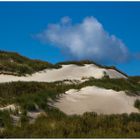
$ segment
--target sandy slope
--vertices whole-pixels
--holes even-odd
[[[137,112],[139,111],[135,108],[134,107],[134,100],[135,102],[136,98],[140,98],[140,97],[136,97],[128,96],[122,91],[121,92],[117,92],[113,90],[109,90],[92,86],[93,87],[90,86],[82,88],[79,92],[73,89],[72,89],[66,92],[66,94],[63,94],[61,98],[57,101],[59,102],[54,102],[53,106],[57,107],[59,109],[69,115],[72,114],[82,114],[85,112],[96,112],[99,114],[117,114],[126,113]]]
[[[19,76],[6,75],[0,74],[0,82],[20,81],[36,81],[47,82],[60,81],[65,79],[74,80],[80,80],[84,77],[88,77],[101,78],[104,76],[104,72],[106,72],[109,76],[111,78],[126,78],[125,76],[118,72],[112,69],[106,69],[100,68],[97,66],[93,64],[87,64],[84,66],[79,66],[71,64],[72,65],[62,65],[62,68],[58,69],[47,69],[43,71],[38,72],[31,75],[18,77]]]

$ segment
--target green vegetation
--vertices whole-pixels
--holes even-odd
[[[60,62],[55,65],[65,65],[74,64],[80,66],[84,66],[86,64],[94,64],[99,66],[101,66],[92,61],[86,60],[82,60],[84,61],[72,61]]]
[[[11,126],[12,126],[12,120],[8,111],[0,111],[0,129],[6,127],[7,128]]]
[[[139,138],[140,136],[140,114],[137,114],[133,113],[129,115],[125,114],[119,115],[98,115],[95,113],[86,113],[81,116],[76,115],[68,116],[67,116],[59,111],[58,110],[50,109],[46,116],[43,115],[37,118],[35,122],[33,124],[29,124],[27,121],[25,124],[25,120],[26,119],[22,120],[24,123],[20,126],[14,126],[11,128],[7,127],[4,131],[0,133],[1,138]]]
[[[98,115],[92,112],[90,113],[85,113],[82,115],[74,115],[68,116],[50,105],[53,100],[57,100],[61,94],[65,93],[68,89],[80,89],[86,86],[96,86],[108,89],[112,89],[118,91],[126,91],[130,95],[140,95],[140,83],[138,83],[140,79],[139,77],[128,77],[128,79],[110,79],[105,72],[105,76],[101,79],[90,78],[86,81],[82,83],[74,82],[70,80],[59,81],[50,83],[40,82],[20,82],[0,83],[0,106],[6,106],[4,105],[14,104],[19,106],[21,111],[21,115],[17,109],[15,112],[9,111],[0,111],[0,138],[117,138],[140,138],[140,114],[138,113],[115,115]],[[42,70],[45,68],[60,68],[62,64],[75,64],[81,66],[85,64],[94,64],[100,67],[105,68],[110,68],[117,69],[114,67],[107,67],[99,65],[91,61],[81,61],[77,62],[73,61],[69,62],[59,63],[55,65],[37,60],[31,60],[25,57],[21,56],[16,53],[11,53],[0,51],[0,69],[1,73],[5,73],[10,74],[21,75],[30,74],[37,71]],[[42,110],[47,114],[41,116],[36,119],[34,123],[30,123],[30,119],[27,114],[29,112],[37,112],[38,110]],[[12,119],[11,114],[18,116],[20,119],[18,125],[14,124]],[[136,100],[134,106],[140,110],[140,100]],[[65,84],[66,81],[70,81],[72,84]]]
[[[7,74],[20,75],[31,74],[38,71],[48,68],[57,68],[61,67],[57,65],[57,66],[47,62],[45,62],[38,60],[32,60],[20,55],[17,53],[10,52],[0,51],[0,73]]]
[[[108,89],[112,89],[116,91],[127,91],[129,93],[131,92],[134,96],[135,94],[139,95],[140,93],[140,88],[139,84],[135,82],[130,82],[132,81],[128,79],[130,78],[126,79],[110,79],[107,77],[105,77],[101,79],[97,79],[91,78],[87,81],[81,84],[83,87],[83,85],[87,85],[91,86],[94,85],[100,87],[102,87]]]
[[[101,87],[109,89],[113,89],[119,91],[121,90],[132,91],[132,93],[136,94],[140,91],[140,87],[138,83],[132,82],[128,79],[109,79],[107,76],[102,79],[98,79],[91,78],[87,81],[83,83],[75,84],[66,84],[62,81],[55,82],[51,83],[35,82],[18,82],[4,83],[0,84],[0,102],[6,105],[7,104],[13,103],[20,106],[22,113],[17,115],[21,117],[19,125],[13,125],[12,120],[11,122],[10,112],[0,112],[0,123],[2,129],[4,126],[4,130],[0,131],[0,137],[3,138],[93,138],[106,137],[110,138],[117,137],[132,137],[137,138],[135,137],[140,137],[140,114],[135,114],[133,113],[129,115],[125,114],[119,115],[98,115],[95,113],[86,113],[80,116],[76,115],[68,116],[48,104],[52,101],[49,99],[57,100],[61,94],[68,90],[73,88],[77,89],[81,89],[82,87],[95,85]],[[46,115],[43,115],[37,118],[35,122],[31,124],[27,115],[27,111],[37,111],[38,108],[44,110],[46,113]]]
[[[135,102],[134,106],[140,110],[140,100],[138,98]]]
[[[42,104],[47,103],[46,99],[47,100],[49,98],[54,99],[60,96],[58,95],[70,89],[81,89],[82,87],[89,86],[96,86],[108,89],[112,89],[118,91],[125,91],[129,94],[127,95],[133,95],[133,96],[137,94],[138,96],[140,93],[140,87],[138,83],[132,82],[131,83],[131,79],[110,79],[107,77],[103,77],[105,78],[99,79],[90,78],[89,80],[82,83],[78,83],[66,84],[65,85],[63,81],[53,82],[53,83],[33,82],[21,82],[1,83],[0,86],[0,105],[6,104],[9,103],[16,103],[20,104],[27,103],[27,105],[34,106],[37,102],[39,106]],[[40,103],[40,102],[44,102],[45,103]],[[21,105],[24,106],[25,107],[26,105]]]
[[[130,78],[132,82],[140,83],[140,76],[130,76],[132,77],[128,77]]]
[[[0,84],[0,101],[4,104],[0,104],[2,105],[12,103],[18,104],[24,110],[31,110],[35,109],[35,105],[37,105],[41,108],[47,106],[47,102],[48,98],[54,99],[57,98],[57,94],[59,97],[59,93],[63,92],[62,91],[61,88],[54,87],[54,84],[45,83],[29,82],[15,82],[11,83],[6,83]]]

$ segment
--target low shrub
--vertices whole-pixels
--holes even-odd
[[[140,110],[140,100],[138,99],[137,99],[134,104],[134,106]]]

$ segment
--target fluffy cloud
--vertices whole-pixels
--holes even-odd
[[[72,24],[71,18],[67,17],[63,17],[60,22],[55,24],[49,24],[47,28],[42,32],[36,35],[37,38],[42,41],[47,43],[51,43],[57,47],[58,47],[75,59],[89,59],[95,61],[99,63],[117,63],[126,62],[129,58],[129,53],[127,48],[123,42],[118,38],[114,35],[110,35],[103,27],[103,26],[96,18],[92,17],[87,17],[80,23],[76,24]]]

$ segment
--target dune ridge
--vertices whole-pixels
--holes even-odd
[[[86,64],[83,66],[79,66],[72,64],[68,65],[62,65],[62,68],[56,69],[46,69],[42,71],[34,73],[35,74],[23,76],[8,75],[4,74],[0,74],[0,83],[6,82],[19,81],[29,81],[46,82],[50,82],[66,80],[66,79],[73,80],[81,80],[84,78],[95,77],[93,78],[99,79],[103,77],[104,75],[105,74],[109,76],[111,78],[126,78],[126,76],[113,69],[109,69],[101,68],[93,64]]]

